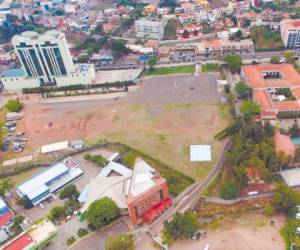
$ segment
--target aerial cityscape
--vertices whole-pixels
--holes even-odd
[[[7,250],[287,250],[300,250],[300,0],[0,0],[0,249]]]

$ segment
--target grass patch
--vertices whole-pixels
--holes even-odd
[[[175,74],[190,73],[194,73],[195,69],[195,65],[186,65],[184,66],[173,67],[167,68],[155,68],[150,71],[148,71],[146,75],[150,76],[153,75],[164,75]]]
[[[220,117],[225,120],[230,120],[230,114],[228,106],[229,105],[221,104],[219,105],[218,105]]]
[[[281,35],[279,31],[272,31],[266,26],[257,26],[259,27],[255,27],[251,28],[251,39],[253,40],[255,47],[255,49],[268,50],[275,50],[282,49],[284,46],[283,42],[281,38]]]
[[[205,63],[207,64],[202,64],[201,70],[203,71],[201,72],[218,72],[220,70],[220,66],[219,64],[211,63]]]
[[[144,159],[150,166],[154,168],[167,180],[169,187],[169,191],[176,196],[195,181],[191,178],[170,167],[156,159],[152,158],[152,157],[145,154],[127,146],[119,143],[112,144],[108,144],[108,148],[109,148],[118,152],[123,156],[121,160],[123,164],[131,168],[133,168],[136,157],[140,157]]]

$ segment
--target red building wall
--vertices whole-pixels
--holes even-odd
[[[156,185],[152,188],[146,192],[136,197],[129,195],[127,202],[128,202],[128,208],[131,221],[134,225],[137,224],[142,223],[142,218],[145,213],[154,206],[170,197],[169,196],[168,187],[165,179],[161,177],[157,178],[156,179]]]

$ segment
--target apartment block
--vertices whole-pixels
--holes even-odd
[[[163,37],[164,33],[164,29],[167,22],[165,19],[159,20],[154,19],[150,19],[144,18],[145,19],[136,20],[135,23],[135,27],[136,37],[140,38],[151,39],[161,40]]]

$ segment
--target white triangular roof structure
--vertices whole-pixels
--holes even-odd
[[[83,206],[80,210],[81,210],[81,212],[87,211],[87,210],[91,203],[95,201],[104,197],[108,197],[112,199],[117,205],[120,208],[127,208],[127,203],[125,195],[127,190],[130,183],[130,176],[115,176],[111,177],[98,177],[91,180],[89,184],[87,198]]]
[[[151,179],[154,177],[155,170],[151,167],[144,161],[141,159],[137,159],[134,166],[130,188],[130,194],[134,197],[136,197],[148,190],[154,186],[155,186],[155,182]]]

